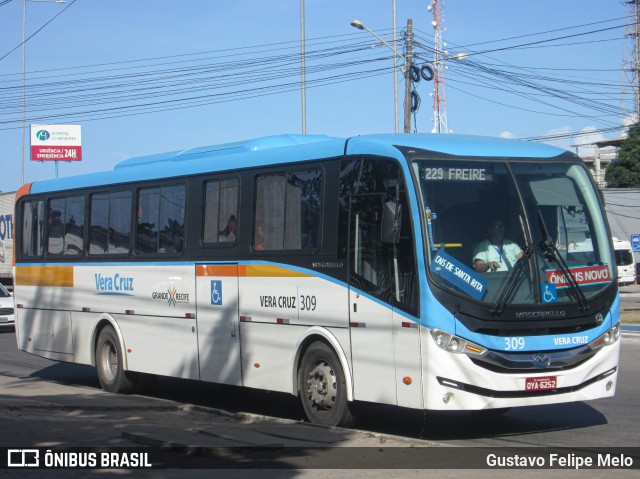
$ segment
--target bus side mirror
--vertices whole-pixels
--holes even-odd
[[[387,200],[383,206],[381,232],[381,241],[387,243],[398,244],[400,237],[401,222],[402,216],[402,207],[398,202],[391,200]]]

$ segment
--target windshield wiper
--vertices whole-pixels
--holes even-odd
[[[507,301],[513,292],[516,286],[519,274],[524,268],[529,258],[535,249],[533,245],[527,245],[523,251],[523,254],[516,262],[502,289],[497,301],[489,311],[492,314],[501,314],[504,310]]]
[[[538,210],[539,219],[544,238],[540,245],[545,254],[545,257],[550,261],[555,262],[566,280],[570,291],[577,301],[579,308],[584,311],[589,310],[589,304],[583,292],[570,269],[562,257],[554,242],[550,236],[541,212]]]

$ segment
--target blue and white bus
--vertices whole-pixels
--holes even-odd
[[[588,400],[612,396],[616,388],[620,342],[619,298],[611,236],[596,187],[578,156],[554,147],[519,141],[452,135],[367,135],[346,139],[318,136],[279,136],[129,159],[108,172],[37,182],[21,187],[16,200],[15,292],[18,349],[51,359],[95,366],[103,389],[119,393],[133,393],[148,375],[161,375],[284,392],[299,396],[310,422],[331,425],[351,425],[354,402],[373,402],[419,409],[503,412],[512,407]],[[496,242],[492,229],[503,231]]]

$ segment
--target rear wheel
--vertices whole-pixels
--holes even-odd
[[[355,419],[349,408],[349,403],[347,399],[347,387],[344,373],[337,355],[328,345],[322,342],[313,342],[305,352],[298,373],[299,392],[303,407],[311,423],[329,426],[338,426],[347,427],[354,424]]]
[[[110,392],[124,394],[130,394],[134,389],[133,375],[127,373],[123,368],[124,356],[117,335],[112,327],[108,326],[101,330],[96,346],[95,355],[96,366],[100,383],[104,390]]]

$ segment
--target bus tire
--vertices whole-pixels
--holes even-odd
[[[344,373],[339,360],[333,349],[323,342],[318,341],[311,344],[304,353],[298,372],[299,395],[306,414],[311,423],[331,426],[350,427],[356,422],[351,410],[347,397],[347,386]]]
[[[129,394],[133,392],[135,385],[131,378],[123,368],[124,357],[117,334],[112,327],[108,326],[101,330],[96,344],[95,357],[95,361],[99,380],[102,387],[105,391],[122,394]]]

